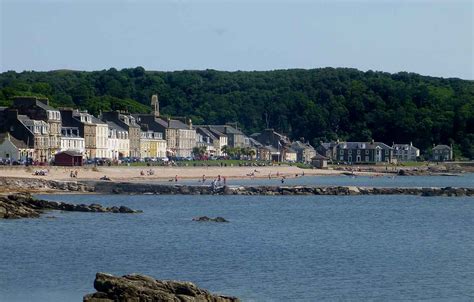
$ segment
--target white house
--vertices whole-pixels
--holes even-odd
[[[108,129],[107,152],[107,157],[113,160],[116,160],[123,157],[128,157],[130,153],[130,142],[128,134],[128,131],[122,128],[113,122],[107,120]]]
[[[85,142],[84,138],[80,136],[78,127],[62,127],[61,130],[61,151],[71,150],[83,154],[85,153]]]
[[[16,161],[22,161],[28,158],[33,159],[35,149],[29,147],[22,141],[17,139],[12,136],[8,132],[0,134],[0,159],[8,159]]]

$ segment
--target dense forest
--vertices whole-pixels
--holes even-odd
[[[411,73],[362,72],[354,69],[332,68],[305,70],[296,69],[255,72],[224,72],[216,70],[164,72],[146,71],[141,67],[119,70],[113,69],[90,72],[62,70],[47,72],[5,72],[0,75],[0,106],[9,105],[13,96],[22,95],[47,96],[53,106],[79,107],[95,114],[102,110],[119,109],[134,112],[148,112],[151,94],[158,93],[162,115],[190,116],[195,124],[221,124],[236,121],[245,132],[250,133],[269,127],[288,135],[294,139],[303,137],[316,146],[318,142],[336,139],[362,141],[373,139],[389,144],[393,142],[413,144],[428,152],[434,143],[454,144],[456,157],[474,158],[474,81],[429,77]]]

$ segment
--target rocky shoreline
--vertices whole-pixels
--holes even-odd
[[[83,212],[106,213],[139,213],[140,211],[133,210],[127,207],[123,206],[104,207],[98,204],[92,204],[88,205],[82,204],[71,204],[62,202],[50,201],[35,198],[28,194],[10,194],[12,195],[0,196],[0,219],[36,218],[45,213],[45,211],[54,210],[66,211]]]
[[[164,301],[209,302],[239,302],[239,298],[212,294],[208,291],[200,288],[191,282],[173,281],[161,281],[147,276],[135,274],[119,277],[103,273],[97,273],[94,283],[94,287],[97,291],[96,293],[85,295],[83,299],[84,302],[102,302],[125,301],[155,301],[157,302]]]

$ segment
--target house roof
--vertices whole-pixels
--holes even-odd
[[[221,132],[216,129],[209,127],[205,128],[207,129],[217,137],[227,137],[227,135]]]
[[[310,159],[323,160],[328,160],[328,158],[318,153],[316,153],[316,155]]]
[[[279,151],[278,149],[270,145],[266,145],[266,146],[261,147],[268,150],[271,152],[273,152],[278,153]]]
[[[222,133],[227,134],[242,134],[243,136],[243,132],[229,125],[202,125],[202,126],[215,129],[216,130]]]
[[[9,133],[7,132],[5,133],[0,133],[0,143],[1,143],[6,140],[12,141],[11,142],[12,144],[19,149],[27,149],[29,148],[25,142],[14,137]]]
[[[159,117],[155,117],[154,115],[150,114],[138,114],[134,115],[131,115],[138,118],[147,118],[147,121],[142,121],[138,123],[141,124],[148,124],[151,130],[152,128],[153,130],[153,125],[151,125],[147,122],[151,119],[156,123],[160,125],[165,128],[176,129],[189,129],[189,126],[182,122],[178,120],[174,119],[170,119],[169,121]]]
[[[70,156],[77,157],[81,157],[83,156],[82,153],[79,152],[74,150],[66,150],[64,151],[63,151],[56,153],[56,155],[61,154],[66,154]]]
[[[342,142],[344,143],[339,143],[336,148],[347,149],[375,149],[378,147],[384,149],[393,149],[393,148],[383,143],[379,142]]]
[[[314,150],[314,147],[312,146],[308,143],[304,143],[300,141],[296,141],[291,144],[292,149],[299,150],[309,149]]]
[[[214,140],[215,140],[219,139],[211,132],[207,129],[203,127],[194,127],[196,131],[200,132],[201,135],[204,135],[209,137]]]
[[[261,147],[264,145],[262,144],[253,138],[251,137],[249,137],[249,141],[251,146],[256,147]]]
[[[107,121],[106,123],[110,129],[114,129],[114,130],[123,132],[127,132],[127,130],[121,127],[115,123],[111,121]]]
[[[450,150],[451,148],[450,146],[439,144],[441,145],[438,145],[432,148],[434,149],[431,150]]]
[[[412,149],[419,150],[418,148],[410,144],[394,144],[393,147],[394,149],[399,150],[399,149],[403,150],[407,150],[411,148]]]

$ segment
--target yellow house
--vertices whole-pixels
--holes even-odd
[[[167,145],[166,140],[163,139],[163,134],[159,132],[149,131],[142,131],[140,141],[140,152],[141,158],[150,157],[166,157],[166,153]]]

